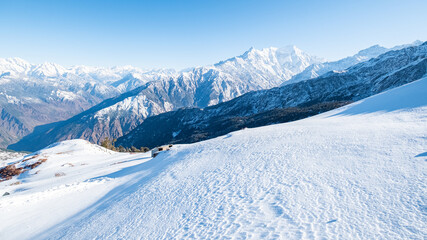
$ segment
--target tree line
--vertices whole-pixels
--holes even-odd
[[[121,145],[117,147],[115,145],[115,141],[116,143],[117,139],[111,139],[107,137],[100,143],[101,146],[110,150],[120,152],[146,152],[150,150],[149,148],[145,147],[137,148],[133,146],[129,147],[125,147],[121,146]]]

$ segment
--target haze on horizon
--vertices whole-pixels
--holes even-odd
[[[19,57],[34,63],[53,62],[66,66],[77,65],[107,66],[122,65],[131,65],[144,68],[170,68],[181,69],[194,66],[208,65],[241,54],[251,47],[260,48],[273,46],[280,47],[292,44],[311,54],[331,60],[335,60],[354,54],[359,50],[377,44],[387,47],[408,43],[418,40],[427,41],[427,34],[425,30],[427,2],[419,0],[400,1],[396,0],[380,0],[375,2],[364,0],[355,2],[345,1],[251,1],[238,0],[234,1],[164,1],[47,1],[17,1],[0,1],[0,20],[3,24],[0,36],[0,58]]]

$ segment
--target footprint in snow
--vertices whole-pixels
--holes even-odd
[[[328,224],[333,223],[338,221],[336,220],[338,219],[335,219],[331,220],[325,223]]]
[[[276,217],[282,216],[284,212],[284,209],[282,207],[275,205],[274,205],[271,207],[273,212]]]
[[[416,157],[427,157],[427,152],[423,152],[425,153],[421,153],[415,156]]]

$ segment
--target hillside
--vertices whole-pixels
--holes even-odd
[[[22,176],[0,183],[1,189],[11,194],[0,198],[0,237],[27,239],[115,239],[124,237],[128,239],[189,238],[275,238],[298,239],[302,238],[373,239],[422,239],[425,234],[425,174],[427,118],[427,99],[424,91],[427,87],[427,77],[329,112],[299,121],[239,131],[207,141],[186,145],[176,145],[169,151],[151,159],[146,155],[112,153],[82,140],[66,141],[25,157],[46,158],[45,162]],[[22,159],[9,162],[21,164]],[[53,177],[56,172],[62,172],[61,176]]]

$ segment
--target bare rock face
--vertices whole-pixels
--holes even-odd
[[[0,109],[0,146],[2,146],[6,145],[10,142],[20,138],[30,133],[30,129],[26,128],[26,126],[15,117],[10,114],[4,109]]]

